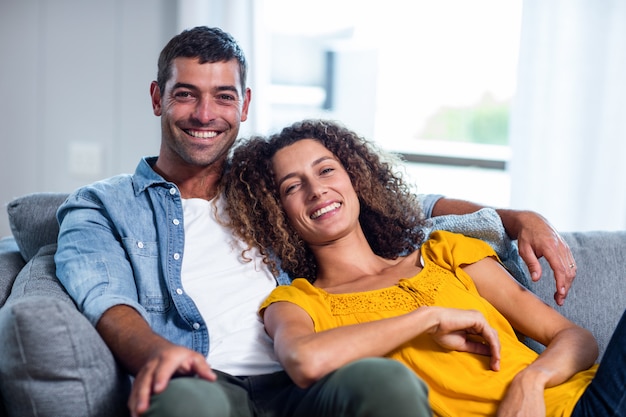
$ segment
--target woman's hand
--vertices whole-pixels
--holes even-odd
[[[438,324],[430,329],[428,332],[436,343],[445,349],[491,356],[491,369],[497,372],[500,368],[500,344],[497,331],[490,326],[483,314],[478,311],[436,307],[426,307],[435,311]]]
[[[544,385],[532,377],[525,377],[524,371],[516,376],[510,385],[498,409],[497,417],[545,417],[546,413],[546,407],[544,397]]]

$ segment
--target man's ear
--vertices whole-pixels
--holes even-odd
[[[161,116],[162,112],[161,95],[160,89],[156,81],[152,81],[150,88],[150,92],[152,105],[155,116]]]
[[[242,106],[241,121],[243,122],[247,120],[249,107],[251,100],[251,89],[247,87],[244,93],[243,108]]]

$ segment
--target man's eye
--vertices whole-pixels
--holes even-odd
[[[321,174],[323,175],[324,174],[328,174],[333,172],[334,170],[334,168],[327,167],[329,168],[325,168],[321,170]]]
[[[237,99],[233,96],[228,94],[222,94],[218,96],[218,99],[220,100],[229,101],[233,101]]]
[[[174,96],[179,99],[184,99],[191,98],[192,96],[192,94],[190,92],[186,91],[175,92]]]

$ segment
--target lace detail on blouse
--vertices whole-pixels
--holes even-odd
[[[326,293],[324,297],[333,315],[344,315],[364,313],[375,313],[385,311],[401,311],[406,312],[414,310],[419,307],[433,305],[439,289],[445,279],[451,275],[442,274],[443,268],[431,264],[413,278],[403,279],[395,286],[381,289],[359,293],[335,294]]]

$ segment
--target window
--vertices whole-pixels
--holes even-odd
[[[261,20],[268,34],[270,55],[269,128],[273,130],[305,117],[325,117],[339,120],[366,137],[373,139],[385,148],[405,155],[410,176],[420,192],[434,192],[500,206],[508,206],[509,187],[505,164],[509,156],[508,139],[508,115],[515,89],[518,44],[521,19],[521,0],[472,0],[404,1],[322,0],[311,2],[287,0],[265,0]]]

